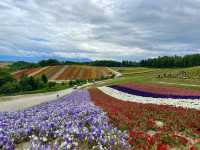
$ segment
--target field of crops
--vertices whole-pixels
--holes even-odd
[[[72,66],[53,66],[34,68],[21,70],[16,72],[13,74],[16,79],[18,79],[24,74],[30,76],[36,77],[40,77],[43,74],[47,75],[48,79],[51,80],[72,80],[79,79],[84,80],[99,79],[103,77],[110,77],[114,74],[110,70],[104,67],[100,67],[82,66],[74,65]]]
[[[176,88],[164,87],[159,87],[158,85],[133,83],[131,84],[126,84],[114,85],[107,87],[92,88],[88,90],[78,90],[66,96],[54,101],[46,103],[30,108],[15,112],[0,112],[0,149],[6,150],[19,149],[38,149],[45,150],[56,149],[54,150],[63,149],[72,150],[76,149],[83,150],[88,150],[92,149],[97,150],[169,150],[198,150],[200,146],[200,91]]]

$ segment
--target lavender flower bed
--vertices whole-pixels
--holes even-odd
[[[110,149],[116,146],[128,147],[128,144],[126,142],[127,135],[108,124],[108,119],[105,113],[100,109],[91,103],[89,93],[85,90],[74,92],[73,93],[63,98],[63,99],[43,104],[32,108],[21,111],[15,112],[6,112],[0,113],[0,149],[7,149],[11,150],[15,148],[15,145],[28,141],[31,149],[78,149],[81,144],[86,144],[89,148],[104,149]]]
[[[145,97],[161,98],[165,98],[180,99],[200,99],[200,96],[187,96],[175,95],[165,94],[161,94],[150,92],[142,91],[135,89],[130,88],[116,85],[111,85],[113,86],[108,86],[110,87],[117,90],[122,91],[122,92],[134,95]]]

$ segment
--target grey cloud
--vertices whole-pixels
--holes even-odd
[[[199,28],[200,24],[200,0],[191,1],[185,0],[162,0],[158,1],[152,0],[145,1],[145,0],[79,0],[68,1],[64,0],[41,0],[2,0],[0,3],[0,50],[1,54],[6,53],[11,55],[15,54],[19,56],[23,50],[29,52],[34,55],[48,55],[52,57],[54,55],[63,55],[63,57],[72,56],[79,53],[81,57],[89,57],[92,59],[102,59],[106,57],[109,59],[133,59],[138,60],[147,57],[153,57],[161,55],[168,55],[194,53],[199,52],[200,46],[200,32]]]

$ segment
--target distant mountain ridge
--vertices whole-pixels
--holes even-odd
[[[36,62],[47,59],[56,59],[60,61],[65,61],[80,62],[91,62],[92,60],[88,58],[70,58],[54,57],[36,57],[38,58],[31,56],[14,56],[4,55],[0,55],[0,62],[12,62],[21,61],[32,62]]]

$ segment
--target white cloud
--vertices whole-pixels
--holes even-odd
[[[200,0],[191,1],[183,0],[167,0],[157,1],[151,0],[147,1],[143,0],[72,0],[74,1],[59,0],[55,1],[51,0],[40,1],[42,0],[1,0],[0,5],[0,55],[31,55],[35,57],[42,54],[46,57],[77,57],[81,57],[93,59],[129,59],[138,60],[147,57],[153,57],[161,55],[186,54],[189,52],[193,53],[198,52],[200,48],[199,39],[200,32],[199,28],[200,22],[196,21],[200,19]]]

